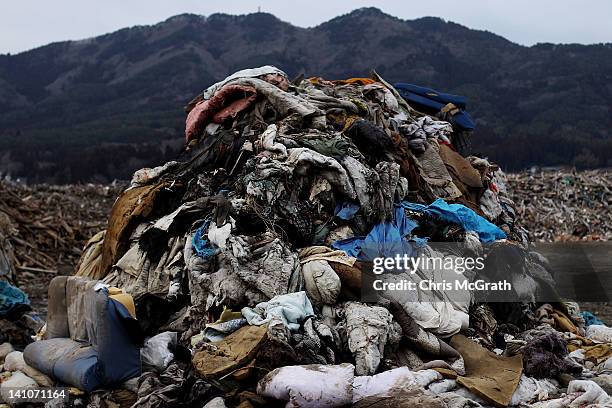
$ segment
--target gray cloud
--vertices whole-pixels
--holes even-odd
[[[14,2],[3,0],[0,16],[0,53],[15,53],[57,41],[82,39],[114,31],[121,28],[136,25],[153,24],[180,13],[191,13],[207,15],[217,12],[233,14],[244,14],[257,11],[259,5],[263,11],[272,13],[283,20],[304,27],[313,26],[360,7],[375,6],[387,13],[405,19],[412,19],[425,16],[437,16],[472,28],[491,31],[519,44],[530,45],[540,42],[567,43],[588,43],[612,42],[612,0],[591,0],[587,3],[570,0],[463,0],[412,1],[404,0],[337,1],[307,0],[272,0],[255,2],[251,0],[107,0],[102,1],[64,0],[45,1],[37,0],[21,0]]]

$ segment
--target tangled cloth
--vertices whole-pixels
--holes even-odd
[[[541,378],[553,378],[563,373],[578,374],[582,373],[582,367],[574,363],[567,359],[568,351],[565,342],[557,333],[552,332],[536,338],[527,343],[523,350],[524,360],[524,374],[530,377]]]

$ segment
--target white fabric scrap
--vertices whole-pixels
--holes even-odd
[[[286,408],[294,407],[309,408],[328,408],[348,406],[352,403],[352,386],[354,378],[354,366],[350,364],[343,364],[339,365],[318,365],[290,366],[278,368],[270,372],[258,383],[257,394],[267,397],[287,401]]]

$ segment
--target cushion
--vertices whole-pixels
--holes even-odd
[[[53,370],[56,363],[58,361],[66,355],[84,346],[84,345],[68,338],[54,338],[35,342],[28,345],[23,352],[23,356],[26,363],[49,376],[53,376]]]
[[[104,377],[103,368],[99,362],[97,351],[91,345],[74,349],[62,356],[54,365],[53,374],[55,378],[63,383],[71,385],[88,392],[92,391],[104,384]]]
[[[68,277],[66,276],[57,276],[52,279],[49,285],[48,292],[48,305],[46,339],[61,338],[65,338],[70,337],[66,297],[66,285]]]
[[[68,302],[78,298],[79,309],[84,310],[79,317],[82,336],[87,338],[88,342],[80,342],[67,338],[55,338],[32,343],[24,350],[24,359],[31,366],[63,383],[89,392],[104,386],[114,386],[139,375],[141,371],[139,342],[135,335],[139,328],[138,323],[125,306],[117,300],[109,298],[107,288],[101,288],[95,292],[88,282],[79,294],[76,290],[73,296],[67,296]],[[71,315],[69,306],[67,315]],[[72,280],[68,279],[68,287]]]

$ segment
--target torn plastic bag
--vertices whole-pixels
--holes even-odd
[[[151,368],[156,371],[161,372],[165,370],[174,358],[174,354],[170,349],[176,346],[178,339],[177,332],[164,332],[152,337],[145,341],[144,346],[140,349],[141,362],[144,368]]]

